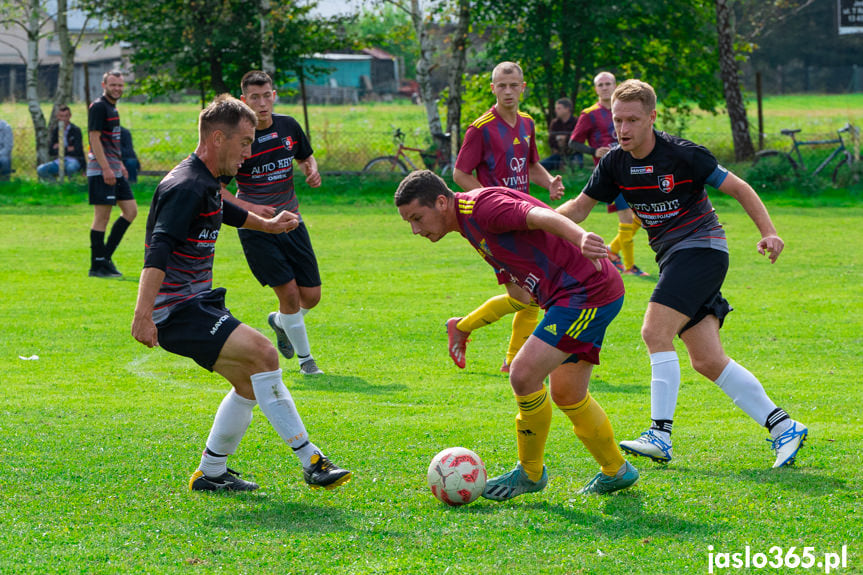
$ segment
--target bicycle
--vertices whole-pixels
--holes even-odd
[[[405,175],[414,170],[420,169],[410,158],[406,152],[414,152],[419,154],[422,160],[423,167],[434,170],[439,168],[439,173],[443,176],[452,173],[453,163],[449,156],[449,148],[450,134],[443,134],[437,138],[439,143],[427,149],[409,147],[404,144],[405,134],[398,128],[394,128],[393,139],[397,146],[395,154],[375,157],[366,164],[362,170],[362,174],[398,174]]]
[[[852,168],[855,161],[854,155],[845,145],[842,137],[843,133],[850,132],[853,140],[858,141],[858,129],[849,123],[837,130],[837,139],[798,141],[795,136],[802,129],[782,129],[780,133],[791,138],[792,144],[789,153],[778,150],[763,150],[755,154],[753,165],[764,164],[769,162],[781,169],[790,164],[791,169],[796,173],[807,171],[800,148],[804,146],[814,146],[834,144],[839,145],[812,171],[812,175],[817,175],[822,171],[837,157],[841,158],[833,170],[832,181],[837,184],[840,180],[848,179],[843,174],[853,174]]]

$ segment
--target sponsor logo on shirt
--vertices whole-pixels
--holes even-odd
[[[510,161],[509,167],[512,172],[518,173],[522,171],[524,167],[526,162],[526,158],[521,158],[513,157]]]
[[[557,335],[556,328],[556,324],[550,324],[543,329],[556,336]]]
[[[658,177],[658,182],[660,190],[665,193],[670,193],[674,188],[674,179],[673,175],[664,175]]]
[[[258,143],[262,143],[279,137],[277,132],[271,132],[271,133],[260,136],[257,140]]]
[[[653,166],[632,166],[630,170],[630,175],[647,174],[652,174],[654,170]]]

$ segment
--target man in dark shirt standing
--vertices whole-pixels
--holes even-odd
[[[296,230],[299,218],[290,211],[282,211],[267,220],[221,199],[219,176],[233,176],[242,162],[251,155],[256,114],[237,99],[224,94],[202,111],[199,117],[199,142],[196,151],[168,174],[156,189],[147,223],[145,259],[131,331],[134,338],[149,347],[160,346],[170,352],[192,358],[204,368],[221,374],[233,386],[218,408],[198,469],[188,481],[191,491],[252,491],[259,485],[244,480],[226,466],[227,457],[236,450],[251,421],[256,402],[275,429],[302,462],[305,482],[312,488],[334,488],[350,480],[351,473],[332,464],[310,440],[292,398],[282,380],[277,351],[265,336],[236,319],[224,306],[224,288],[212,289],[212,272],[215,244],[222,223],[273,234]]]
[[[270,235],[250,230],[237,230],[252,273],[262,285],[271,287],[278,298],[279,310],[268,315],[268,322],[276,333],[278,350],[288,359],[297,356],[301,374],[318,375],[323,373],[312,355],[304,317],[321,300],[321,281],[318,265],[307,228],[299,211],[299,205],[294,186],[294,161],[305,175],[307,185],[319,188],[321,179],[310,143],[296,120],[288,115],[272,114],[276,96],[272,79],[263,71],[254,70],[245,74],[241,81],[242,98],[257,114],[255,138],[252,144],[252,156],[245,161],[236,174],[238,189],[236,198],[223,186],[223,198],[265,217],[284,211],[293,213],[299,217],[299,228],[291,234]]]
[[[613,92],[611,112],[620,147],[605,153],[581,194],[558,209],[577,223],[584,220],[598,201],[610,202],[620,193],[643,223],[661,271],[646,311],[641,332],[651,358],[651,427],[635,440],[621,442],[620,447],[628,453],[645,456],[662,463],[672,460],[671,430],[681,379],[679,360],[674,347],[675,334],[685,343],[693,369],[714,382],[735,404],[770,433],[775,456],[774,468],[792,464],[809,431],[805,425],[792,419],[768,397],[761,383],[754,375],[726,355],[720,339],[720,327],[731,308],[720,292],[729,265],[728,248],[725,234],[706,192],[706,184],[738,200],[762,236],[756,247],[760,254],[768,254],[772,264],[785,248],[764,205],[749,184],[721,166],[706,148],[655,130],[656,96],[652,86],[639,80],[627,80]]]
[[[91,247],[91,264],[89,275],[93,277],[118,277],[122,275],[114,265],[111,258],[126,231],[137,215],[137,205],[127,180],[127,172],[121,161],[120,142],[120,120],[116,105],[124,90],[124,82],[122,72],[114,70],[104,74],[102,83],[103,95],[91,104],[88,116],[88,132],[90,151],[87,171],[90,205],[94,205],[94,218],[90,233]],[[120,206],[121,214],[113,224],[107,242],[105,236],[113,205]]]

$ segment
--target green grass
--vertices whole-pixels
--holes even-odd
[[[406,133],[407,146],[424,148],[430,144],[424,108],[401,101],[390,103],[368,103],[352,106],[308,106],[309,125],[316,158],[324,171],[360,170],[371,157],[394,153],[395,147],[391,137],[394,125]],[[199,104],[137,103],[121,101],[119,108],[123,124],[132,130],[136,148],[144,169],[167,171],[193,150],[197,140],[196,123],[200,108]],[[785,128],[802,128],[807,137],[834,137],[836,130],[850,121],[859,126],[863,125],[863,94],[841,95],[812,95],[773,96],[764,99],[766,147],[787,148],[787,138],[778,134]],[[734,157],[729,122],[726,112],[715,114],[699,113],[694,116],[683,136],[709,147],[724,163]],[[35,174],[32,122],[26,104],[1,102],[0,115],[12,125],[15,137],[13,165],[20,175]],[[301,105],[278,102],[276,112],[293,115],[304,125]],[[71,105],[73,122],[86,129],[86,107],[82,102]],[[747,102],[753,140],[757,146],[756,102],[751,97]],[[544,122],[537,117],[538,143],[542,157],[547,155]],[[42,110],[48,116],[52,108],[46,102]],[[464,117],[462,122],[465,127],[475,118]],[[420,158],[413,154],[412,160],[420,167]],[[489,106],[494,104],[490,94]]]
[[[71,194],[41,198],[33,187],[22,204],[0,187],[0,326],[0,467],[4,479],[0,494],[0,573],[676,573],[707,573],[708,545],[723,553],[813,547],[818,555],[848,546],[848,568],[835,573],[863,573],[863,474],[860,470],[861,376],[863,206],[858,201],[818,208],[803,207],[807,199],[772,195],[767,203],[788,248],[775,266],[755,252],[756,230],[735,202],[719,197],[715,202],[730,239],[731,271],[723,291],[735,308],[723,330],[727,352],[759,377],[774,400],[809,426],[811,435],[796,468],[774,471],[765,433],[682,360],[683,383],[675,426],[675,461],[664,467],[636,458],[642,479],[632,490],[608,497],[580,497],[574,493],[597,469],[561,412],[555,411],[546,457],[551,480],[545,492],[501,504],[484,500],[453,510],[436,503],[424,484],[427,464],[441,448],[460,444],[478,451],[492,475],[508,470],[515,460],[514,401],[505,377],[498,370],[509,334],[507,320],[474,333],[465,370],[454,368],[446,353],[444,321],[501,292],[488,268],[461,237],[452,234],[435,245],[412,235],[391,204],[392,185],[333,179],[320,190],[298,189],[325,281],[323,301],[307,318],[314,353],[327,376],[303,380],[294,362],[282,361],[286,380],[314,441],[355,474],[353,482],[334,492],[309,491],[302,482],[300,466],[259,411],[231,464],[263,485],[255,494],[214,496],[188,493],[185,482],[196,466],[216,408],[229,385],[186,359],[143,347],[128,335],[142,257],[146,201],[114,260],[127,277],[119,281],[87,279],[89,208]],[[635,437],[648,423],[650,369],[638,327],[653,281],[627,277],[625,307],[610,329],[591,388],[610,416],[618,439]],[[265,320],[275,297],[251,278],[233,229],[220,238],[215,268],[216,284],[228,287],[228,305],[235,315],[271,336]],[[584,225],[610,239],[617,220],[598,209]],[[636,236],[636,262],[655,275],[643,232]]]

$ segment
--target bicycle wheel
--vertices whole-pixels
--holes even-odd
[[[790,168],[792,172],[798,171],[798,166],[794,159],[787,153],[776,150],[764,150],[757,153],[753,161],[753,166],[758,166],[762,169],[767,169],[774,168],[778,174]]]
[[[859,184],[861,180],[861,169],[851,161],[849,155],[845,155],[833,171],[832,180],[837,187],[845,188]]]
[[[405,175],[409,172],[404,163],[397,156],[382,156],[370,160],[362,170],[362,174],[393,175],[398,174]]]

